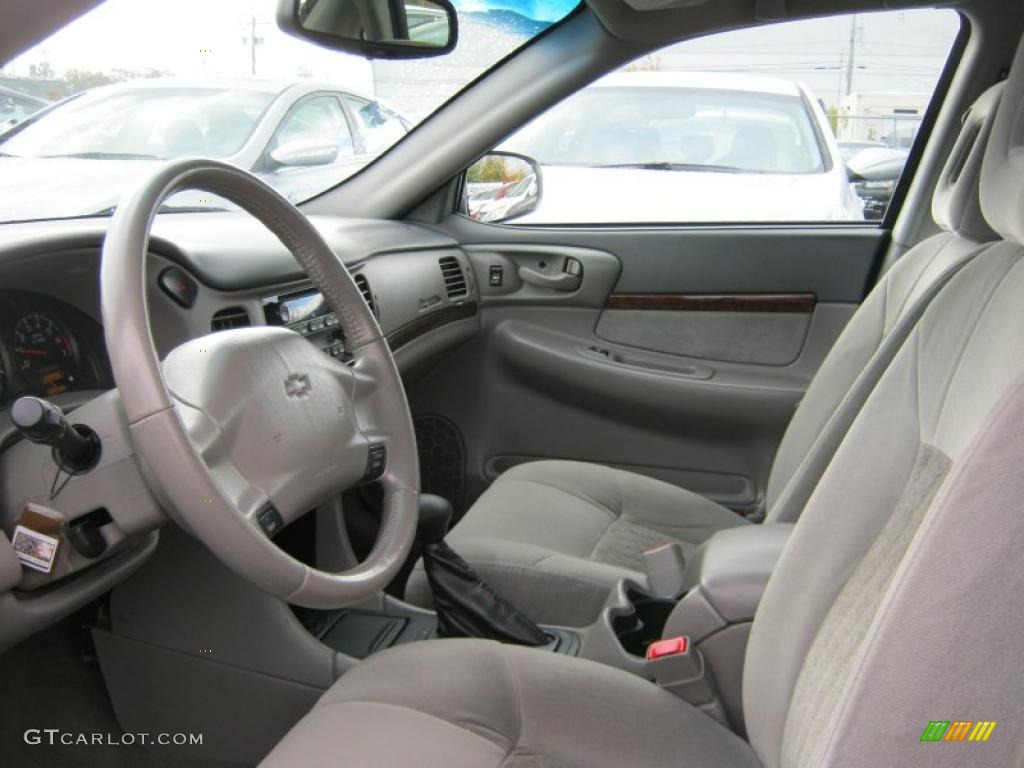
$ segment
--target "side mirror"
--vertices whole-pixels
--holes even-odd
[[[455,9],[449,0],[279,0],[277,16],[278,26],[287,33],[331,49],[353,53],[370,58],[409,59],[430,57],[450,52],[456,46],[458,27]]]
[[[496,151],[483,156],[467,169],[465,195],[466,211],[470,218],[480,222],[499,222],[526,215],[538,209],[542,194],[541,171],[539,164],[531,158],[513,153]]]
[[[288,167],[307,167],[325,165],[332,163],[338,158],[339,148],[337,144],[322,144],[305,141],[293,141],[278,147],[270,152],[270,158],[277,165]]]

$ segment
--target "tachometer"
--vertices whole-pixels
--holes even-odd
[[[77,355],[74,340],[56,321],[41,313],[32,313],[22,317],[15,326],[13,355],[15,368],[19,371],[29,387],[38,393],[49,395],[61,394],[74,386],[77,364]]]

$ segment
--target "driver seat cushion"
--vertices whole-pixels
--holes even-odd
[[[419,643],[377,653],[343,676],[261,764],[265,768],[300,766],[356,765],[367,768],[413,765],[423,768],[596,768],[629,766],[651,768],[685,764],[689,768],[754,768],[761,765],[747,743],[690,705],[645,680],[609,666],[543,651],[479,640],[446,639]]]
[[[578,626],[592,622],[617,581],[626,577],[643,582],[642,550],[667,542],[678,542],[687,556],[716,530],[750,524],[727,508],[687,490],[637,474],[588,463],[564,461],[542,461],[520,465],[501,475],[446,538],[449,544],[504,596],[536,622]],[[421,605],[430,605],[430,590],[421,566],[417,566],[409,583],[405,598]]]

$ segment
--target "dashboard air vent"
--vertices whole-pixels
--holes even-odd
[[[363,274],[358,274],[354,276],[354,280],[363,297],[374,316],[377,316],[377,310],[372,290],[368,280]]]
[[[455,299],[463,297],[467,294],[467,282],[461,266],[458,259],[453,256],[439,258],[439,263],[444,281],[448,299]]]
[[[250,326],[251,322],[247,312],[243,307],[237,306],[221,309],[213,315],[211,327],[214,332]]]

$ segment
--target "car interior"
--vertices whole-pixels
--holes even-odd
[[[144,169],[110,214],[7,221],[0,178],[0,717],[0,766],[384,766],[546,768],[855,768],[1024,766],[1024,579],[1017,564],[1024,536],[1024,5],[1003,0],[950,0],[959,25],[891,200],[881,220],[522,224],[471,215],[472,168],[525,126],[604,76],[678,42],[841,15],[914,12],[937,4],[905,0],[586,0],[460,90],[352,176],[298,205],[244,168],[183,150]],[[276,22],[284,32],[338,56],[414,66],[473,38],[467,4],[279,0]],[[101,5],[97,0],[17,0],[0,5],[0,61],[4,64]],[[788,133],[767,131],[741,112],[722,164],[753,170],[782,197],[790,181],[772,176]],[[547,165],[524,155],[515,205],[544,204]],[[706,163],[719,142],[704,119],[672,152]],[[225,202],[224,209],[165,211],[164,200],[184,192]],[[622,141],[639,159],[661,140],[641,124]],[[166,140],[198,147],[205,139],[191,121],[170,124]],[[402,14],[431,9],[423,38]],[[843,118],[807,102],[808,114],[830,126]],[[612,146],[616,136],[592,130],[587,141]],[[615,184],[601,193],[614,209]]]

